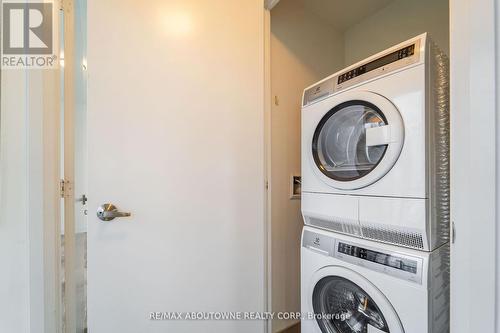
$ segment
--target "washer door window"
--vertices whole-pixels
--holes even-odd
[[[313,136],[312,145],[312,155],[315,164],[328,183],[337,188],[344,189],[355,189],[369,185],[381,178],[392,168],[400,154],[403,142],[404,132],[402,119],[397,109],[386,99],[376,94],[365,92],[358,92],[358,96],[364,99],[350,100],[340,103],[327,112],[320,121]]]
[[[317,322],[322,332],[327,333],[359,333],[382,332],[391,333],[389,327],[385,318],[379,307],[371,297],[361,288],[351,281],[339,276],[327,276],[318,281],[313,292],[313,307]]]

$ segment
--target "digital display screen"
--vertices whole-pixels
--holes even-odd
[[[338,252],[347,255],[355,257],[372,262],[379,264],[415,274],[417,271],[417,261],[407,259],[367,249],[344,243],[339,243],[338,248]]]
[[[363,74],[397,61],[414,55],[415,51],[415,44],[406,47],[398,50],[368,63],[342,74],[338,78],[338,84],[345,82]]]

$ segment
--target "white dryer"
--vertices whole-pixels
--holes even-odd
[[[306,89],[303,96],[302,121],[302,211],[306,224],[321,228],[397,245],[430,251],[448,241],[449,227],[449,136],[448,59],[431,41],[425,33],[355,64],[333,75]]]
[[[449,247],[448,243],[430,253],[388,245],[312,228],[306,226],[303,230],[301,256],[301,333],[449,333]]]

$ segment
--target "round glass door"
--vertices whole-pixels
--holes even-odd
[[[387,150],[388,144],[374,145],[366,145],[367,130],[388,125],[386,117],[375,105],[366,101],[354,100],[337,105],[324,116],[317,127],[313,137],[312,148],[314,161],[321,172],[328,177],[337,181],[346,182],[355,180],[365,176],[373,170],[383,158]]]
[[[319,327],[323,333],[367,333],[369,325],[383,332],[391,333],[390,332],[387,322],[379,308],[372,298],[361,288],[351,281],[339,276],[327,276],[318,281],[314,288],[313,295],[313,309],[316,316]]]

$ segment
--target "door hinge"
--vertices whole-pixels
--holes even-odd
[[[72,10],[73,6],[73,0],[60,0],[59,3],[59,9],[62,11],[68,11]]]
[[[68,198],[71,196],[73,188],[72,183],[69,181],[63,179],[61,180],[60,181],[60,194],[61,198]]]
[[[268,190],[269,188],[269,183],[267,180],[265,183],[265,189]]]

